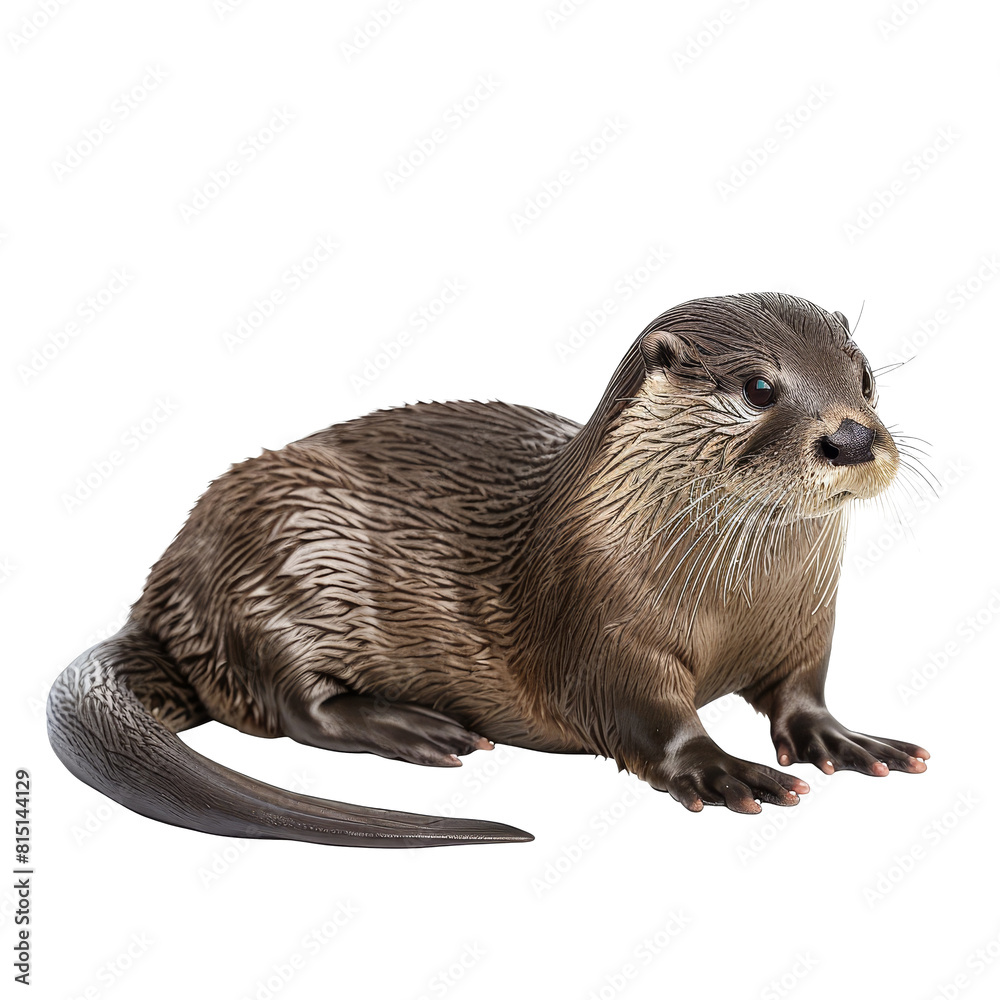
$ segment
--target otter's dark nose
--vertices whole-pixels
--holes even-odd
[[[859,464],[875,459],[871,448],[875,438],[875,430],[846,417],[835,433],[821,438],[819,444],[821,453],[836,466]]]

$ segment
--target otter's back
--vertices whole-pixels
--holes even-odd
[[[522,537],[530,498],[549,463],[578,429],[576,423],[542,411],[496,403],[420,404],[378,412],[330,428],[235,466],[212,484],[153,571],[134,613],[166,646],[215,718],[260,736],[278,733],[275,692],[290,681],[329,685],[330,694],[348,690],[430,705],[471,721],[493,711],[511,712],[509,686],[503,652],[509,609],[503,605],[504,570]]]

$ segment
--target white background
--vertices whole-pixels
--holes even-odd
[[[997,9],[986,2],[871,4],[584,2],[560,22],[546,0],[487,5],[438,0],[405,3],[378,29],[370,2],[70,3],[51,17],[20,0],[4,6],[0,85],[5,98],[0,258],[6,484],[2,535],[7,776],[26,766],[34,777],[33,995],[47,997],[658,997],[994,997],[1000,983],[995,754],[1000,595],[996,510],[997,257]],[[378,407],[429,398],[502,398],[586,419],[627,344],[662,309],[699,295],[787,290],[848,314],[874,367],[916,356],[880,382],[882,418],[933,443],[930,465],[945,484],[938,501],[896,495],[907,530],[875,511],[859,512],[847,557],[827,700],[851,728],[922,743],[933,753],[926,775],[877,778],[794,767],[815,789],[797,808],[744,817],[713,808],[695,816],[601,760],[507,750],[472,755],[461,770],[432,769],[251,738],[213,723],[184,736],[201,751],[264,780],[365,804],[501,819],[533,831],[533,844],[393,852],[226,840],[168,827],[126,812],[73,778],[50,753],[41,708],[51,679],[83,648],[116,628],[200,492],[231,463]],[[704,712],[711,732],[730,753],[773,764],[766,721],[729,698]],[[225,339],[324,236],[339,249],[237,346]],[[465,289],[424,331],[409,322],[452,279]],[[438,127],[446,137],[402,184],[387,178]],[[572,180],[526,228],[516,221],[564,169]],[[575,350],[557,350],[606,298],[613,307]],[[89,323],[87,302],[119,271],[129,281]],[[1,892],[3,954],[14,945],[10,890]],[[387,366],[380,347],[408,329],[410,341]],[[233,159],[241,168],[219,192],[211,177]],[[278,109],[294,119],[279,133],[261,133]],[[619,122],[613,142],[593,146],[608,119]],[[373,37],[354,53],[346,49],[367,21]],[[87,131],[111,125],[87,156]],[[244,140],[260,134],[261,151],[250,160]],[[208,206],[183,218],[200,191]],[[655,250],[667,263],[639,270]],[[89,475],[91,495],[70,502]],[[469,98],[467,118],[448,112]]]

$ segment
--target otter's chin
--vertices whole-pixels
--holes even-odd
[[[841,491],[833,494],[819,495],[811,495],[803,500],[796,511],[797,519],[808,520],[827,516],[845,509],[853,500],[857,499],[856,495],[849,491]]]

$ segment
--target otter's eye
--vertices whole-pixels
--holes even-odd
[[[874,377],[869,365],[865,363],[862,375],[861,387],[863,396],[869,403],[873,397],[875,389],[875,384]]]
[[[743,394],[748,403],[757,408],[764,408],[770,406],[775,400],[775,390],[772,384],[764,377],[756,375],[746,381],[743,388]]]

